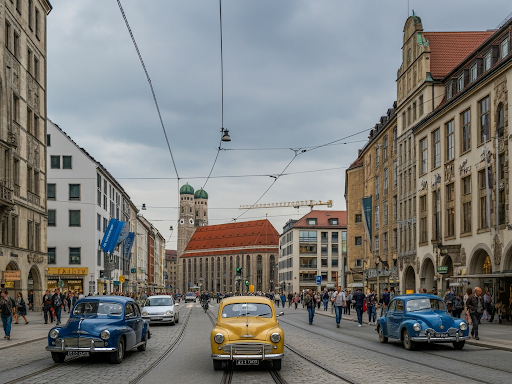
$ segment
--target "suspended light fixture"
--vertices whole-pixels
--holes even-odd
[[[146,210],[146,204],[142,204],[142,210]]]
[[[229,135],[229,131],[227,129],[221,128],[221,130],[222,136],[221,141],[226,142],[230,142],[231,140],[230,136]]]

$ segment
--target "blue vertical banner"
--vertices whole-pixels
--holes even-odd
[[[110,219],[107,229],[105,233],[102,241],[100,245],[102,250],[108,253],[112,253],[117,245],[119,237],[126,223],[127,222],[120,221],[116,219]]]
[[[371,252],[372,250],[372,245],[373,241],[372,236],[372,197],[364,197],[366,198],[362,198],[362,214],[363,216],[366,233],[368,239],[370,250]]]
[[[124,243],[124,255],[123,255],[127,260],[129,257],[130,251],[133,245],[134,240],[134,236],[135,237],[133,232],[129,232],[129,233]]]

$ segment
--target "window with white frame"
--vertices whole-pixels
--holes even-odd
[[[488,53],[484,55],[484,72],[488,71],[491,67],[491,52],[489,51]]]
[[[457,81],[457,92],[459,92],[463,90],[464,86],[464,73],[461,73],[458,78]]]
[[[379,229],[379,219],[380,217],[379,212],[379,208],[378,204],[375,208],[375,229]]]
[[[427,171],[427,138],[425,138],[420,141],[421,151],[421,174],[425,174]]]
[[[508,55],[509,49],[509,40],[507,39],[503,41],[502,41],[500,45],[500,49],[501,53],[500,55],[501,59],[503,59]]]
[[[474,82],[477,78],[477,66],[475,62],[470,68],[470,82]]]
[[[433,164],[433,168],[440,166],[440,130],[438,127],[432,134],[432,142],[433,158],[432,156]]]
[[[452,82],[450,81],[446,86],[446,99],[447,101],[451,99],[452,97]]]
[[[454,159],[454,121],[452,120],[447,123],[446,124],[446,161],[449,161]]]
[[[375,193],[376,199],[379,199],[380,183],[380,177],[378,174],[375,178]]]

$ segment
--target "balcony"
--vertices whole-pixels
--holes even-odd
[[[27,200],[28,202],[37,206],[40,206],[40,197],[33,193],[29,191],[27,191]]]
[[[0,213],[1,215],[4,211],[8,213],[14,206],[13,197],[13,193],[11,189],[6,186],[6,184],[5,180],[0,180]]]
[[[314,264],[310,263],[306,263],[304,264],[300,264],[299,267],[301,269],[317,269],[317,265],[316,263]]]

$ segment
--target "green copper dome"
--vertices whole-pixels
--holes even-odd
[[[204,190],[201,187],[201,189],[196,191],[194,195],[194,196],[197,200],[198,198],[203,199],[208,199],[208,193]]]
[[[191,187],[188,183],[184,185],[180,188],[180,194],[189,194],[193,195],[194,194],[194,190],[192,186]]]

